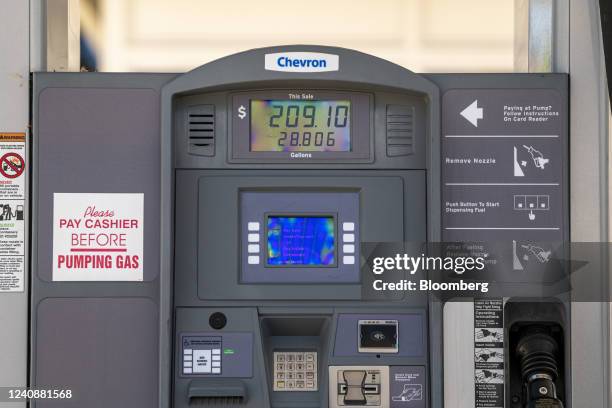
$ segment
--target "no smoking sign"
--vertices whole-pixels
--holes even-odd
[[[0,174],[6,178],[13,179],[19,177],[23,172],[25,168],[25,163],[23,158],[18,154],[13,152],[9,152],[0,157]]]

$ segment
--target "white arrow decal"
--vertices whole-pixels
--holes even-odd
[[[478,120],[483,118],[484,114],[483,109],[478,107],[478,101],[474,100],[470,105],[463,110],[460,114],[472,124],[476,127],[478,127]]]

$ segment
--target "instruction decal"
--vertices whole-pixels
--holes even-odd
[[[563,181],[564,158],[567,149],[565,104],[558,91],[551,89],[454,89],[446,92],[443,97],[442,173],[443,239],[449,242],[507,242],[506,253],[510,255],[512,240],[559,242],[564,240],[564,197],[566,193]]]
[[[143,281],[143,231],[144,193],[55,193],[53,213],[53,281]]]
[[[426,372],[424,366],[390,366],[390,408],[425,408],[427,400],[425,391],[427,386],[426,381]]]
[[[26,252],[25,222],[26,144],[26,134],[22,132],[16,133],[6,133],[0,132],[0,292],[24,292],[25,250]]]
[[[567,151],[567,102],[557,89],[449,89],[442,97],[442,233],[443,241],[469,243],[475,250],[489,255],[493,249],[496,257],[486,260],[487,273],[498,273],[507,281],[530,282],[542,282],[547,279],[546,266],[552,256],[556,244],[564,240],[567,209],[566,202],[567,192],[564,173]],[[475,408],[503,408],[505,373],[503,298],[474,300],[474,352]]]
[[[504,344],[503,299],[475,299],[474,304],[474,340],[475,348],[474,353],[475,397],[476,407],[504,407]]]

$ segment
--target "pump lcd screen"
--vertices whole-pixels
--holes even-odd
[[[272,216],[267,217],[267,265],[272,266],[299,266],[318,267],[333,266],[335,262],[335,221],[333,216]]]
[[[302,100],[250,99],[250,151],[263,152],[347,152],[351,150],[351,100]]]

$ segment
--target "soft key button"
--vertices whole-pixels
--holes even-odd
[[[347,243],[351,243],[355,242],[355,235],[351,233],[346,233],[348,234],[343,234],[343,242]]]
[[[353,244],[344,244],[343,247],[343,252],[349,254],[351,254],[355,252],[355,245]]]
[[[192,372],[193,362],[193,350],[189,349],[185,349],[184,351],[183,372],[185,374],[191,374]]]
[[[343,264],[347,265],[351,265],[355,264],[355,257],[353,256],[344,256],[343,259]]]
[[[355,229],[355,224],[352,222],[343,222],[342,227],[343,227],[343,231],[348,232],[353,232]]]
[[[248,231],[259,231],[260,229],[260,223],[258,222],[249,222],[248,225]]]

